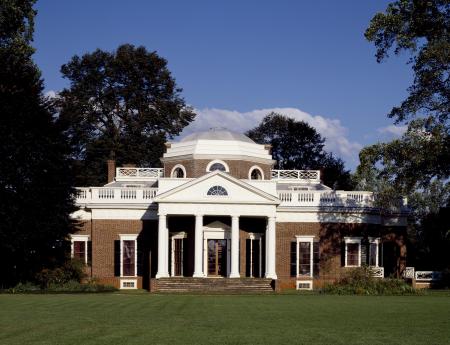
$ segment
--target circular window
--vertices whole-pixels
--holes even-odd
[[[210,161],[206,168],[206,171],[209,172],[218,171],[225,172],[229,172],[229,168],[227,164],[224,162],[220,160],[212,160],[214,161]]]
[[[257,166],[253,166],[249,171],[249,179],[254,180],[263,180],[264,178],[264,176],[262,170]]]
[[[172,178],[185,178],[186,176],[186,172],[184,166],[180,165],[176,165],[172,170],[171,175]]]
[[[227,196],[228,194],[225,188],[221,186],[213,186],[208,190],[207,195],[212,196]]]

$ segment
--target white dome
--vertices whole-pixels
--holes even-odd
[[[253,140],[243,134],[235,132],[222,128],[211,128],[210,130],[206,131],[199,132],[193,133],[187,136],[180,140],[180,142],[185,142],[201,140],[217,140],[236,141],[240,141],[250,143],[255,143]]]
[[[272,164],[272,158],[267,147],[264,145],[258,144],[243,134],[235,132],[222,128],[213,128],[209,130],[193,133],[183,138],[177,142],[173,142],[169,144],[166,152],[163,156],[163,160],[176,159],[182,157],[185,159],[231,159],[235,160],[239,159],[256,161]]]

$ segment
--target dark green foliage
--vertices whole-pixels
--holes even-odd
[[[352,190],[353,186],[349,171],[345,170],[344,164],[342,160],[323,150],[325,140],[315,129],[303,121],[298,121],[283,115],[272,112],[266,116],[258,126],[245,134],[259,144],[268,144],[272,145],[272,152],[273,158],[277,161],[274,169],[312,169],[321,170],[322,179],[325,184],[336,189]]]
[[[32,279],[36,273],[44,267],[53,265],[64,260],[65,249],[65,240],[72,227],[69,215],[73,210],[71,169],[69,157],[70,152],[61,131],[55,123],[51,110],[42,95],[42,82],[39,71],[31,59],[33,51],[30,44],[33,31],[34,1],[16,0],[2,0],[0,10],[0,180],[0,220],[0,286],[10,286],[22,281]]]
[[[98,284],[94,282],[81,283],[75,280],[71,280],[66,282],[60,283],[53,283],[48,286],[44,288],[29,282],[25,283],[20,283],[13,287],[0,292],[11,294],[38,293],[86,293],[109,292],[113,292],[118,290],[115,287],[107,285]]]
[[[51,269],[46,268],[44,269],[36,275],[36,281],[42,289],[46,289],[52,286],[56,286],[68,283],[71,281],[80,282],[87,276],[84,272],[84,268],[85,266],[83,262],[79,260],[74,259],[72,260],[67,260],[62,266]]]
[[[55,102],[60,112],[59,122],[65,129],[78,161],[77,168],[77,185],[98,185],[104,183],[106,178],[106,159],[116,159],[118,164],[133,163],[142,166],[160,166],[160,158],[164,151],[164,142],[169,138],[180,133],[182,129],[194,119],[195,115],[190,107],[186,105],[179,88],[167,67],[167,61],[155,52],[149,52],[143,47],[126,44],[119,46],[115,52],[106,52],[99,49],[81,57],[75,56],[61,68],[62,75],[70,81],[70,87],[61,92]]]
[[[413,288],[400,279],[388,278],[381,279],[372,277],[372,272],[370,267],[364,266],[363,267],[352,269],[345,277],[333,284],[327,284],[322,290],[323,293],[344,295],[348,294],[365,295],[394,295],[417,294],[423,293],[421,291]]]
[[[365,33],[366,39],[374,44],[377,49],[376,58],[379,63],[387,57],[392,49],[395,54],[408,53],[414,75],[414,80],[407,97],[399,106],[393,108],[388,116],[392,118],[398,123],[408,124],[408,130],[401,138],[388,143],[380,143],[364,148],[360,154],[360,165],[357,169],[356,177],[359,187],[375,191],[382,206],[388,207],[402,196],[408,196],[413,221],[410,227],[411,246],[409,250],[410,263],[431,270],[441,269],[443,265],[450,267],[448,256],[450,249],[450,226],[448,217],[443,217],[440,208],[450,206],[450,117],[450,2],[446,0],[417,1],[413,0],[400,0],[390,4],[384,13],[376,13]]]

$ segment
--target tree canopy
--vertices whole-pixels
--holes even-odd
[[[356,178],[360,187],[374,190],[378,195],[380,206],[388,207],[398,196],[408,196],[409,202],[415,221],[411,225],[412,240],[415,244],[416,259],[431,264],[427,269],[437,269],[449,266],[448,253],[450,246],[450,234],[448,208],[450,201],[450,187],[449,183],[450,171],[450,79],[450,2],[446,0],[419,1],[415,0],[400,0],[389,4],[385,12],[376,14],[372,19],[365,33],[366,39],[375,44],[377,61],[380,62],[387,58],[392,50],[396,54],[405,53],[409,55],[414,77],[413,83],[408,89],[408,96],[399,106],[395,106],[388,115],[397,123],[407,124],[408,129],[402,137],[387,143],[380,143],[364,148],[360,154],[360,163],[356,173]],[[440,260],[430,260],[431,255]],[[445,255],[447,252],[447,260],[441,260]]]
[[[34,1],[20,0],[2,1],[0,9],[0,197],[2,204],[0,211],[0,286],[8,286],[23,280],[32,279],[35,273],[44,267],[64,259],[64,244],[68,234],[72,231],[72,223],[69,216],[74,209],[72,195],[72,179],[68,147],[62,134],[55,122],[51,109],[42,95],[43,88],[39,70],[32,61],[33,49],[30,44],[32,37],[35,12],[33,8]]]
[[[62,90],[55,102],[59,110],[60,122],[69,137],[79,164],[77,183],[84,185],[101,184],[105,179],[105,160],[114,158],[119,164],[128,163],[149,166],[160,166],[159,159],[164,151],[164,142],[169,138],[180,133],[182,129],[194,119],[195,115],[191,107],[187,106],[181,95],[182,89],[178,87],[167,66],[167,61],[156,53],[147,51],[144,47],[126,44],[119,46],[115,52],[108,52],[98,49],[92,53],[86,54],[81,57],[75,56],[61,68],[62,76],[70,81],[70,87]]]
[[[324,150],[325,139],[312,127],[304,121],[297,121],[284,115],[272,112],[266,116],[258,126],[245,134],[259,144],[271,144],[273,157],[276,162],[275,169],[312,169],[321,170],[323,182],[327,185],[339,189],[344,189],[348,190],[352,188],[351,177],[349,171],[345,170],[343,161]]]

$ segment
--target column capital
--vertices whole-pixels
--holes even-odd
[[[158,216],[161,217],[167,217],[167,214],[165,213],[158,213]]]
[[[195,214],[194,216],[197,218],[203,217],[205,215],[201,214]]]

